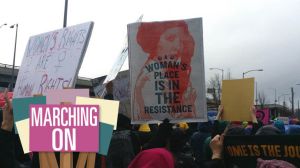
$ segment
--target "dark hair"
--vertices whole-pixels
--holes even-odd
[[[224,132],[225,135],[239,135],[241,136],[246,135],[246,132],[243,126],[239,125],[231,124],[232,125],[228,125]]]
[[[170,145],[169,147],[171,152],[173,153],[177,153],[182,151],[184,146],[186,142],[186,138],[185,134],[182,129],[177,128],[175,129],[171,132],[171,133],[169,141],[169,145]]]
[[[268,125],[264,126],[258,129],[258,130],[255,135],[280,135],[282,134],[280,130],[274,126],[272,125]]]
[[[144,147],[144,149],[159,148],[167,147],[167,143],[170,138],[172,131],[172,124],[169,123],[169,120],[165,119],[161,125],[160,123],[158,130],[154,136]]]
[[[131,129],[131,122],[129,118],[122,114],[118,114],[117,128],[118,130]]]

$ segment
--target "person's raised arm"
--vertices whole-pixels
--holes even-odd
[[[253,105],[251,108],[251,118],[253,123],[257,123],[256,112],[256,107]]]
[[[14,140],[12,131],[13,125],[13,119],[12,106],[7,94],[8,94],[7,88],[4,93],[5,102],[6,102],[2,112],[3,116],[3,120],[1,124],[0,135],[0,167],[8,168],[15,167],[15,163],[14,162],[15,158],[14,149]]]
[[[11,102],[8,97],[8,91],[6,88],[4,92],[5,105],[3,109],[3,120],[1,126],[2,129],[8,131],[12,131],[13,127],[13,117],[12,106]]]
[[[216,117],[216,120],[222,120],[223,116],[224,108],[222,105],[219,105],[218,109],[218,113]]]

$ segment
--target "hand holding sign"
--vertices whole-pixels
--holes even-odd
[[[11,102],[8,97],[8,91],[9,90],[5,89],[4,94],[4,98],[6,103],[3,109],[3,119],[2,123],[1,128],[7,131],[12,131],[13,125],[13,115]]]
[[[257,123],[256,112],[256,107],[253,105],[250,110],[253,112],[251,114],[252,120],[253,123]]]
[[[221,159],[222,157],[223,145],[224,136],[223,135],[219,136],[221,135],[216,135],[211,141],[210,143],[210,147],[212,151],[213,155],[212,154],[212,159]]]

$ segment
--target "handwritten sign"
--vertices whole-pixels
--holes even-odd
[[[191,19],[174,21],[139,23],[128,24],[129,51],[131,95],[132,123],[138,124],[146,122],[151,123],[155,123],[166,118],[174,122],[184,121],[191,122],[207,121],[205,90],[204,65],[203,43],[202,18]]]
[[[24,55],[14,90],[14,98],[30,97],[35,94],[41,94],[46,95],[48,90],[53,90],[74,87],[81,64],[86,51],[93,27],[93,22],[89,22],[57,30],[30,37]]]

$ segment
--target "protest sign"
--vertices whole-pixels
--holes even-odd
[[[57,30],[30,37],[30,38],[27,44],[25,52],[19,72],[14,91],[14,98],[30,97],[36,94],[46,95],[48,90],[53,90],[74,87],[76,82],[78,73],[90,38],[93,26],[93,22],[89,22]]]
[[[21,98],[14,98],[12,102],[13,107],[14,111],[14,121],[16,125],[16,130],[19,135],[23,150],[24,153],[28,153],[30,152],[29,147],[29,114],[30,108],[29,106],[33,104],[46,104],[46,97],[44,96],[37,96],[39,97]]]
[[[130,77],[129,70],[127,70],[125,71],[119,72],[117,76],[116,76],[114,80],[112,80],[113,86],[113,94],[114,100],[118,100],[120,102],[119,107],[119,113],[123,114],[128,117],[131,118],[130,95],[130,84],[129,86]],[[102,84],[97,82],[94,86],[94,91],[100,93],[104,92],[105,88],[105,84]],[[103,77],[101,77],[94,80],[100,79],[98,80],[102,81],[100,80],[103,79]]]
[[[128,24],[129,52],[129,67],[130,71],[132,123],[138,124],[146,122],[151,123],[155,123],[166,118],[174,122],[184,121],[191,122],[207,121],[205,90],[204,63],[203,43],[202,18],[173,21],[141,23]]]
[[[82,104],[86,105],[88,104],[93,105],[97,105],[101,108],[100,109],[101,112],[99,117],[100,123],[100,129],[99,138],[100,142],[99,147],[99,153],[103,155],[107,155],[108,150],[113,130],[117,128],[117,122],[118,116],[119,102],[117,101],[107,100],[101,99],[97,99],[81,97],[77,96],[79,97],[76,97],[76,104]]]
[[[260,109],[256,110],[256,116],[257,120],[258,120],[262,121],[264,125],[268,124],[270,119],[270,110],[267,108],[263,109]]]
[[[38,152],[45,151],[53,151],[68,152],[72,151],[85,152],[98,152],[99,134],[99,105],[30,105],[30,151]]]
[[[300,167],[300,147],[299,143],[300,135],[272,135],[274,136],[268,135],[270,136],[226,136],[224,140],[224,159],[227,165],[232,164],[238,165],[240,167],[247,168],[251,168],[256,167],[256,158],[269,159],[273,159],[284,160],[289,162],[293,164],[297,167]]]
[[[89,97],[89,89],[62,89],[64,90],[58,89],[60,90],[49,90],[47,94],[47,98],[46,103],[49,104],[60,104],[63,102],[68,102],[71,104],[76,104],[76,96],[87,97]]]
[[[121,52],[119,56],[113,66],[109,73],[105,78],[102,84],[102,85],[103,86],[99,85],[94,88],[95,92],[95,96],[96,95],[100,97],[104,97],[103,96],[105,92],[105,88],[104,90],[106,84],[110,81],[114,80],[118,74],[122,67],[124,63],[128,56],[128,36],[126,36],[125,41],[124,47],[123,47]],[[137,20],[136,22],[140,22],[142,21],[143,15],[141,15]]]
[[[252,121],[251,114],[251,107],[253,106],[254,100],[254,78],[246,78],[248,79],[228,80],[223,80],[222,85],[222,94],[221,103],[223,106],[224,110],[222,119],[224,120],[233,121]]]

